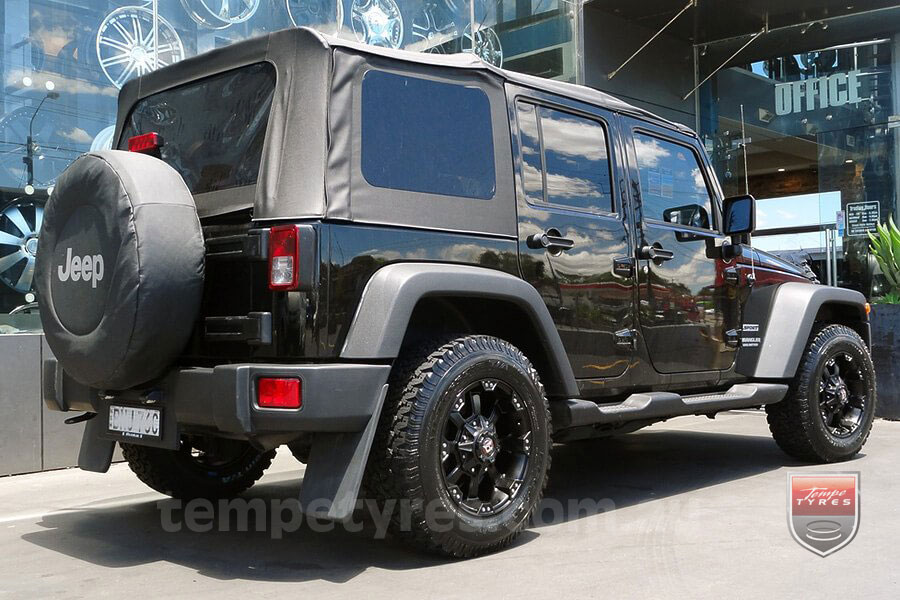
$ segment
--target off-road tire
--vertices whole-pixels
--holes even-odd
[[[508,546],[525,528],[534,509],[539,505],[548,480],[551,440],[549,407],[537,372],[522,352],[505,340],[481,335],[431,340],[403,353],[396,363],[389,380],[389,389],[367,467],[365,489],[384,505],[393,508],[389,531],[396,537],[427,551],[459,558],[476,556]],[[470,515],[453,503],[441,474],[441,447],[443,423],[457,394],[468,383],[486,378],[499,379],[511,384],[527,408],[533,436],[522,491],[508,507],[489,517]],[[435,512],[427,513],[429,503]],[[441,519],[431,518],[434,514],[441,514]],[[435,528],[436,521],[445,526]]]
[[[846,326],[834,324],[819,324],[814,328],[801,360],[797,373],[789,388],[786,398],[780,402],[765,406],[770,430],[778,446],[789,455],[800,460],[815,463],[829,463],[849,460],[859,452],[870,434],[875,412],[876,395],[874,366],[865,344],[857,332]],[[830,358],[841,352],[848,353],[859,365],[863,383],[866,387],[866,405],[858,429],[847,438],[836,437],[827,429],[819,408],[819,381],[825,364]]]
[[[181,450],[170,450],[131,444],[121,444],[122,452],[131,469],[141,481],[154,490],[172,497],[185,500],[197,498],[215,499],[232,497],[250,488],[271,464],[276,451],[261,452],[252,447],[249,443],[232,440],[223,440],[234,447],[233,459],[222,465],[213,466],[200,464],[191,454],[191,447],[184,442]]]

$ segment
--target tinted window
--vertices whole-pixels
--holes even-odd
[[[641,133],[635,133],[634,140],[640,179],[643,217],[652,219],[710,229],[711,225],[711,204],[710,197],[696,153],[689,147]]]
[[[482,89],[371,70],[365,75],[362,86],[362,146],[361,167],[364,178],[373,186],[417,192],[485,199],[493,197],[495,189],[495,163],[489,100]]]
[[[613,210],[609,157],[605,129],[599,122],[569,113],[545,107],[538,107],[520,101],[517,105],[523,164],[523,183],[527,198],[533,202],[541,202],[584,210],[609,212]]]
[[[523,179],[525,195],[529,201],[533,203],[544,202],[543,174],[542,155],[538,125],[538,112],[535,106],[527,103],[517,102],[518,112],[518,120],[520,136],[520,145],[523,162]]]
[[[152,132],[160,133],[164,141],[160,157],[180,173],[193,194],[253,184],[257,181],[266,128],[275,86],[274,68],[269,63],[259,63],[203,79],[152,95],[136,103],[125,123],[119,147],[126,150],[129,137]]]

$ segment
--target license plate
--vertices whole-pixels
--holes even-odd
[[[122,435],[127,438],[160,440],[161,436],[161,410],[155,409],[111,405],[109,411],[108,431]]]

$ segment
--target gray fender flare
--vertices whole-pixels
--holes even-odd
[[[792,378],[797,371],[817,314],[823,306],[834,304],[854,314],[858,323],[856,328],[868,346],[870,342],[869,327],[865,306],[865,297],[857,291],[808,283],[789,282],[774,286],[767,286],[753,290],[745,306],[743,319],[742,346],[738,352],[736,372],[755,378]]]
[[[544,382],[552,395],[578,396],[578,387],[559,334],[543,301],[536,289],[526,281],[507,273],[482,267],[433,263],[399,263],[386,266],[375,272],[366,285],[340,355],[344,359],[392,359],[398,356],[410,318],[417,303],[422,298],[439,296],[456,297],[478,297],[512,302],[527,314],[542,343],[547,349],[556,382]]]

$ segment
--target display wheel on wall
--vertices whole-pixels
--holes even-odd
[[[93,140],[90,147],[90,151],[107,150],[112,149],[113,145],[113,139],[115,131],[115,125],[110,125],[99,131]]]
[[[503,52],[499,37],[493,28],[477,29],[473,38],[471,27],[467,26],[463,33],[462,42],[462,51],[473,53],[487,63],[497,67],[502,67],[503,61]]]
[[[293,25],[299,27],[304,26],[313,28],[323,33],[333,35],[340,31],[344,17],[344,13],[342,0],[285,0],[289,17]]]
[[[149,8],[134,6],[125,6],[117,9],[108,14],[101,23],[96,40],[96,52],[102,70],[111,83],[119,89],[131,78],[149,73],[156,69],[156,57],[158,53],[158,66],[163,67],[183,60],[185,56],[183,44],[174,27],[162,17],[158,16],[158,29],[155,45],[153,31],[153,12]]]
[[[351,24],[357,39],[370,45],[393,48],[399,48],[403,42],[404,24],[398,4],[393,0],[352,0],[351,9]]]
[[[14,200],[0,210],[0,280],[15,291],[24,294],[31,291],[38,243],[38,236],[43,218],[44,206],[43,201],[25,197]]]
[[[211,29],[223,29],[235,24],[242,23],[250,19],[257,11],[261,0],[181,0],[181,4],[190,17],[198,24]]]
[[[437,54],[451,53],[450,42],[459,38],[459,31],[447,6],[443,0],[428,0],[414,18],[411,25],[411,34],[413,38],[413,47],[408,49]]]
[[[445,4],[448,10],[449,14],[453,15],[460,27],[464,27],[472,22],[473,17],[476,27],[480,28],[489,22],[496,23],[496,2],[488,0],[472,0],[474,3],[474,7],[470,7],[470,0],[439,0]]]

